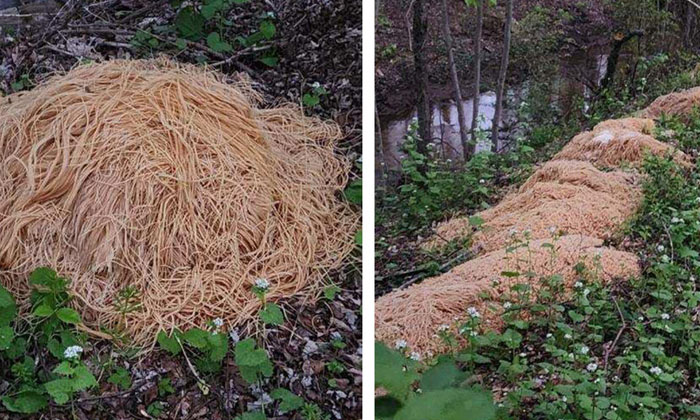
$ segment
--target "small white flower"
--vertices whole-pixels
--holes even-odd
[[[546,336],[546,338],[551,338],[554,336],[550,333],[549,332]]]
[[[566,396],[562,396],[562,402],[566,402],[565,403],[567,402],[567,398]]]
[[[339,332],[335,331],[331,333],[330,336],[332,340],[342,340],[342,336]]]
[[[643,316],[639,316],[638,319],[639,322],[643,322],[644,321],[644,317]]]
[[[217,318],[212,321],[212,322],[216,328],[220,328],[224,325],[224,321],[220,318]]]
[[[583,283],[579,281],[578,281],[574,284],[574,288],[581,288],[583,287]]]
[[[683,221],[677,217],[673,217],[671,221],[671,223],[678,224],[676,223],[680,223]]]
[[[670,319],[670,315],[667,313],[662,313],[661,315],[661,319],[664,320],[668,320]]]
[[[659,252],[663,252],[665,249],[666,248],[662,245],[658,245],[657,248],[657,249]]]
[[[410,357],[412,360],[419,361],[420,359],[420,354],[416,352],[412,352],[410,355]]]
[[[479,318],[480,316],[480,314],[475,307],[469,307],[467,310],[468,314],[473,318]]]
[[[240,342],[240,336],[239,338],[238,330],[234,329],[234,330],[229,331],[229,336],[231,339],[232,343],[238,343],[239,340]]]
[[[597,370],[598,366],[596,363],[591,363],[587,365],[586,368],[589,372],[595,372]]]
[[[692,275],[691,275],[689,279],[691,282],[695,282],[696,281],[696,277]]]
[[[589,347],[584,345],[584,346],[581,347],[580,352],[580,353],[585,355],[586,354],[588,353],[590,349]]]
[[[584,296],[588,296],[590,293],[590,289],[587,288],[583,290],[583,294]]]
[[[650,368],[650,373],[654,375],[659,375],[663,372],[661,368],[657,366]]]
[[[399,350],[406,348],[407,344],[408,343],[404,340],[402,339],[395,341],[395,347],[398,351]]]
[[[446,162],[448,164],[452,163],[452,159],[447,159]]]
[[[548,228],[548,229],[550,233],[550,234],[554,235],[557,231],[557,227],[556,226],[552,226]]]
[[[509,230],[509,234],[510,236],[514,236],[518,234],[518,230],[513,228],[514,229]]]
[[[518,355],[522,358],[528,357],[527,356],[527,354],[523,352]]]
[[[662,262],[667,263],[671,260],[670,259],[667,254],[666,256],[664,253],[661,258]]]
[[[470,334],[470,336],[474,337],[478,336],[478,332],[474,331],[471,331]]]
[[[507,309],[511,308],[512,304],[510,302],[506,302],[503,304],[503,308],[507,310]]]
[[[316,89],[320,88],[320,84],[319,82],[315,82],[312,85],[311,84],[312,88]]]
[[[438,327],[438,331],[443,332],[449,330],[449,325],[447,324],[443,324]]]
[[[255,281],[255,286],[260,289],[262,290],[266,290],[269,289],[270,285],[269,281],[265,278],[257,278]]]
[[[572,339],[572,335],[567,333],[567,334],[564,335],[564,338],[567,339]]]
[[[76,345],[72,346],[70,346],[65,349],[64,354],[64,358],[69,359],[78,358],[83,351],[83,347]]]
[[[485,182],[485,180],[484,179],[480,179],[479,182],[480,184],[484,184]]]

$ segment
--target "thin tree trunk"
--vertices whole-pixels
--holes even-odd
[[[419,134],[421,138],[417,145],[418,152],[426,154],[428,150],[427,145],[431,141],[430,112],[429,101],[427,96],[428,84],[427,65],[424,54],[426,33],[427,33],[427,22],[423,13],[423,0],[415,0],[414,5],[413,34],[414,70],[415,83],[418,89],[417,106],[418,112]]]
[[[483,20],[483,6],[484,0],[477,0],[477,22],[475,36],[474,38],[475,42],[474,52],[475,58],[475,80],[473,104],[473,111],[471,129],[472,142],[474,143],[474,147],[476,148],[477,138],[476,139],[478,125],[479,103],[480,99],[481,67],[481,53],[482,47],[481,43]]]
[[[499,73],[495,111],[492,126],[492,150],[497,152],[498,146],[499,132],[503,109],[503,99],[509,59],[513,8],[513,0],[506,0],[506,17],[504,33],[504,40],[501,65]]]
[[[458,119],[463,156],[466,161],[471,154],[469,147],[469,140],[467,132],[462,95],[458,75],[454,58],[453,48],[449,24],[449,16],[447,4],[447,0],[442,0],[443,14],[443,31],[448,54],[448,60],[453,87],[454,98],[458,112]]]
[[[615,74],[620,53],[622,48],[627,42],[636,37],[640,37],[644,35],[644,30],[633,30],[622,37],[615,40],[609,56],[605,75],[601,83],[601,91],[603,91],[611,86]]]

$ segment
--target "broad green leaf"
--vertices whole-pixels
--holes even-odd
[[[66,361],[64,361],[57,366],[53,369],[53,373],[55,373],[64,376],[69,376],[73,374],[74,372],[74,368],[72,367],[70,362]]]
[[[173,336],[168,336],[164,331],[160,331],[157,336],[157,341],[160,346],[165,350],[169,352],[170,354],[175,355],[179,354],[182,350],[180,345],[174,336],[177,333],[173,333]]]
[[[375,418],[382,420],[386,419],[387,420],[393,419],[393,417],[396,413],[402,406],[400,401],[390,396],[384,396],[374,399],[375,411]]]
[[[210,333],[199,328],[193,328],[189,330],[182,334],[182,339],[189,345],[194,347],[198,349],[203,349],[207,347],[208,343],[208,337]]]
[[[269,55],[261,58],[260,59],[261,62],[269,67],[273,67],[277,66],[279,62],[279,58],[275,56]]]
[[[73,392],[73,381],[65,378],[61,378],[45,383],[44,387],[48,393],[54,400],[58,404],[64,404],[69,401],[71,396]]]
[[[86,366],[82,364],[75,368],[73,375],[72,383],[74,391],[81,391],[98,385],[96,379]]]
[[[276,32],[276,29],[275,24],[268,20],[263,20],[260,24],[260,32],[265,38],[269,40],[273,38]]]
[[[420,388],[424,391],[431,391],[449,388],[457,385],[460,381],[464,380],[465,375],[457,366],[453,361],[445,360],[440,362],[423,373],[420,383]]]
[[[33,315],[39,317],[46,317],[51,316],[54,312],[53,308],[52,308],[46,304],[41,304],[34,310]]]
[[[334,284],[332,284],[324,288],[324,296],[326,299],[331,300],[335,299],[336,295],[341,291],[340,287]]]
[[[19,413],[29,414],[38,412],[44,409],[48,405],[48,401],[46,397],[40,393],[32,390],[27,390],[19,393],[13,397],[7,396],[2,397],[3,404],[9,411]]]
[[[395,415],[395,420],[490,420],[495,418],[495,409],[489,393],[482,391],[452,388],[443,390],[423,392],[408,401]]]
[[[213,51],[220,52],[230,52],[234,49],[229,43],[221,39],[220,35],[216,32],[213,32],[208,35],[207,40],[207,44]]]
[[[274,399],[280,401],[278,409],[282,415],[283,414],[298,409],[304,404],[304,400],[300,397],[288,390],[283,388],[277,388],[270,393],[270,396]]]
[[[117,367],[113,373],[108,377],[107,381],[115,385],[122,390],[126,390],[130,388],[132,383],[131,376],[129,372],[125,368],[121,367]],[[159,387],[160,389],[160,382]]]
[[[284,321],[284,317],[282,312],[279,306],[273,303],[267,303],[260,312],[259,315],[262,321],[267,324],[274,325],[281,325]]]
[[[208,339],[207,337],[211,350],[209,356],[212,361],[217,362],[222,361],[225,357],[228,350],[228,335],[219,333],[220,334],[209,334]]]
[[[205,3],[201,8],[201,13],[204,18],[208,20],[212,18],[218,12],[224,9],[224,0],[210,0]]]
[[[15,305],[15,301],[11,294],[1,285],[0,286],[0,308],[2,308],[7,307]]]
[[[0,350],[5,350],[9,349],[11,345],[14,338],[14,329],[9,326],[0,326]]]
[[[5,288],[0,285],[0,326],[9,325],[11,321],[15,319],[17,313],[15,300],[9,292]]]
[[[390,349],[381,342],[375,342],[375,388],[381,387],[387,390],[393,396],[401,401],[404,401],[411,385],[420,378],[419,377],[412,365],[412,361],[407,359],[401,354],[396,351]]]
[[[358,179],[351,182],[346,188],[344,192],[346,199],[350,202],[359,206],[362,204],[362,180]]]
[[[62,321],[69,324],[78,324],[81,322],[81,318],[79,314],[74,310],[70,308],[60,308],[56,313],[57,317]]]
[[[305,106],[311,108],[319,104],[320,100],[319,96],[315,95],[312,95],[308,93],[305,93],[302,97],[302,101]]]
[[[174,23],[177,30],[182,37],[191,40],[200,40],[203,36],[203,31],[206,20],[200,13],[196,12],[192,6],[189,6],[182,9],[177,16]]]

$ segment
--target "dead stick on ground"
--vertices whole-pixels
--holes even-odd
[[[611,344],[606,350],[604,356],[604,370],[607,370],[608,362],[609,357],[612,351],[616,346],[621,336],[627,325],[621,310],[617,301],[613,296],[613,300],[616,306],[622,325],[617,334],[614,340]]]

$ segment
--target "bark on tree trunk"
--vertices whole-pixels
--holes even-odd
[[[483,0],[477,0],[477,22],[475,36],[475,80],[473,104],[473,111],[471,129],[472,142],[474,143],[474,148],[476,148],[477,140],[476,136],[478,125],[479,104],[480,96],[481,62],[481,50],[482,48],[481,43],[483,20]]]
[[[458,112],[458,119],[463,156],[465,161],[471,156],[472,152],[469,148],[469,140],[468,136],[462,96],[458,75],[454,58],[452,41],[449,24],[449,16],[447,4],[447,0],[442,0],[443,16],[443,30],[448,56],[448,61],[453,87],[454,98]]]
[[[609,88],[613,80],[622,47],[629,41],[634,38],[644,36],[644,30],[634,30],[619,38],[615,39],[607,64],[606,73],[601,83],[601,91]]]
[[[499,73],[495,111],[492,126],[492,149],[495,153],[498,149],[498,145],[499,131],[503,108],[503,98],[505,89],[505,85],[509,60],[511,37],[511,32],[513,8],[513,0],[506,0],[506,17],[504,33],[504,41],[501,65]]]
[[[427,154],[427,143],[431,141],[430,112],[429,100],[427,96],[428,85],[427,68],[424,55],[426,32],[427,34],[427,22],[423,13],[423,0],[414,0],[414,7],[413,32],[414,72],[415,82],[418,89],[417,106],[418,112],[419,134],[421,138],[417,145],[418,151],[423,154]]]

